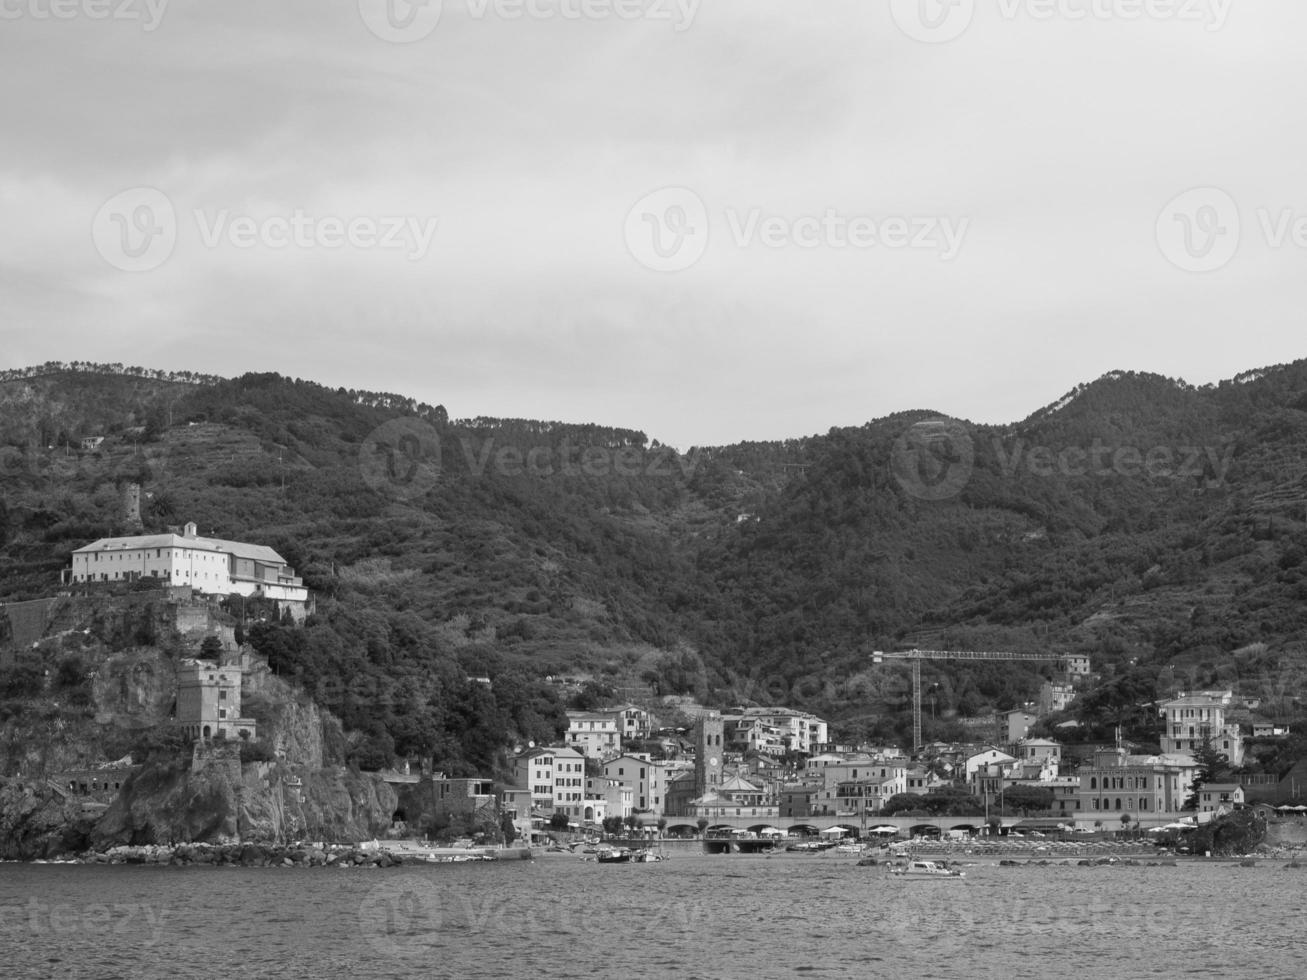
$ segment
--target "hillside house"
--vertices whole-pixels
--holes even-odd
[[[1164,721],[1161,743],[1163,754],[1194,754],[1208,739],[1215,750],[1225,756],[1231,767],[1236,768],[1243,764],[1244,748],[1240,727],[1226,718],[1233,705],[1233,692],[1226,690],[1218,691],[1181,692],[1177,698],[1163,702],[1159,709]]]
[[[568,710],[567,715],[569,724],[566,739],[568,746],[591,758],[608,759],[621,753],[621,736],[618,719],[614,714],[603,712],[587,712]]]
[[[1210,783],[1200,787],[1197,793],[1198,799],[1197,812],[1224,815],[1245,802],[1243,787],[1236,783]]]

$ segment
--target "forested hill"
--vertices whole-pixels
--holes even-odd
[[[1253,670],[1301,658],[1307,509],[1307,361],[1200,388],[1152,375],[1109,374],[1009,427],[977,426],[915,411],[806,439],[675,452],[638,431],[527,420],[451,420],[443,407],[261,374],[228,380],[85,368],[14,372],[0,383],[0,457],[6,494],[0,513],[0,589],[11,598],[52,591],[71,548],[122,528],[121,485],[141,482],[149,531],[195,519],[202,533],[267,542],[287,556],[321,597],[318,617],[299,635],[262,638],[290,670],[402,680],[412,695],[377,718],[345,717],[401,752],[481,739],[467,757],[480,765],[498,737],[537,736],[558,723],[558,700],[537,683],[544,675],[590,673],[622,694],[691,692],[722,701],[785,699],[850,721],[849,734],[902,731],[903,687],[857,683],[870,650],[908,643],[1086,651],[1114,678],[1167,663],[1213,671],[1240,649]],[[939,714],[981,713],[1033,693],[1038,681],[1028,669],[950,671]],[[500,712],[479,735],[429,724],[469,674],[502,679],[491,690],[518,690],[478,712]],[[97,453],[80,451],[80,438],[106,435]]]

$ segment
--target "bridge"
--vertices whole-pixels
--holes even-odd
[[[901,816],[885,817],[872,813],[863,816],[856,814],[795,817],[759,816],[756,809],[752,815],[710,817],[707,830],[734,830],[759,832],[768,828],[790,833],[814,835],[837,826],[863,837],[873,827],[893,826],[904,836],[931,832],[930,827],[942,835],[951,830],[981,831],[988,824],[984,816],[957,816],[951,817]],[[698,817],[669,817],[664,833],[670,836],[698,836]],[[1017,825],[1027,818],[1018,816],[990,817],[1006,829]]]

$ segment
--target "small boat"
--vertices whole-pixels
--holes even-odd
[[[625,848],[609,848],[596,851],[596,858],[599,863],[629,863],[632,859],[632,852]]]
[[[965,872],[951,868],[943,863],[925,860],[911,860],[906,865],[890,867],[890,873],[895,876],[914,879],[919,878],[929,878],[960,879],[965,878]]]

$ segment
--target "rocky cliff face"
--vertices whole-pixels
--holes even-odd
[[[37,652],[47,664],[44,695],[5,705],[0,717],[0,774],[16,777],[0,787],[0,857],[29,859],[123,844],[300,840],[358,841],[384,834],[397,807],[395,790],[375,776],[348,771],[342,765],[344,741],[339,721],[246,652],[242,654],[242,715],[255,718],[265,761],[241,763],[239,742],[202,744],[189,759],[171,754],[178,737],[175,724],[178,658],[195,653],[206,631],[233,640],[209,614],[206,606],[179,605],[153,595],[59,600]],[[66,796],[45,781],[48,775],[64,770],[91,768],[131,753],[146,764],[127,783],[107,811]],[[187,610],[185,630],[178,628],[178,609]],[[70,659],[81,666],[74,672],[63,667]]]
[[[394,790],[376,776],[339,769],[313,769],[274,763],[239,764],[239,746],[217,744],[198,749],[190,770],[149,766],[129,782],[90,834],[90,845],[98,851],[122,844],[163,844],[181,842],[270,842],[298,839],[356,841],[381,836],[390,825],[398,802]]]
[[[50,658],[54,665],[67,656],[78,656],[93,672],[79,688],[51,690],[48,697],[34,700],[6,714],[0,722],[0,774],[32,778],[69,769],[89,768],[125,756],[143,733],[169,725],[174,708],[177,663],[155,648],[138,648],[110,655],[97,641],[78,636],[70,642],[46,641],[56,647]]]
[[[0,860],[26,860],[50,858],[86,849],[98,814],[84,814],[80,801],[67,799],[45,783],[10,780],[0,785]]]
[[[244,672],[242,685],[244,713],[258,721],[260,739],[270,745],[276,757],[290,765],[317,768],[342,762],[344,754],[340,751],[339,724],[334,717],[321,711],[307,695],[272,674],[264,661],[245,656],[241,662]]]

